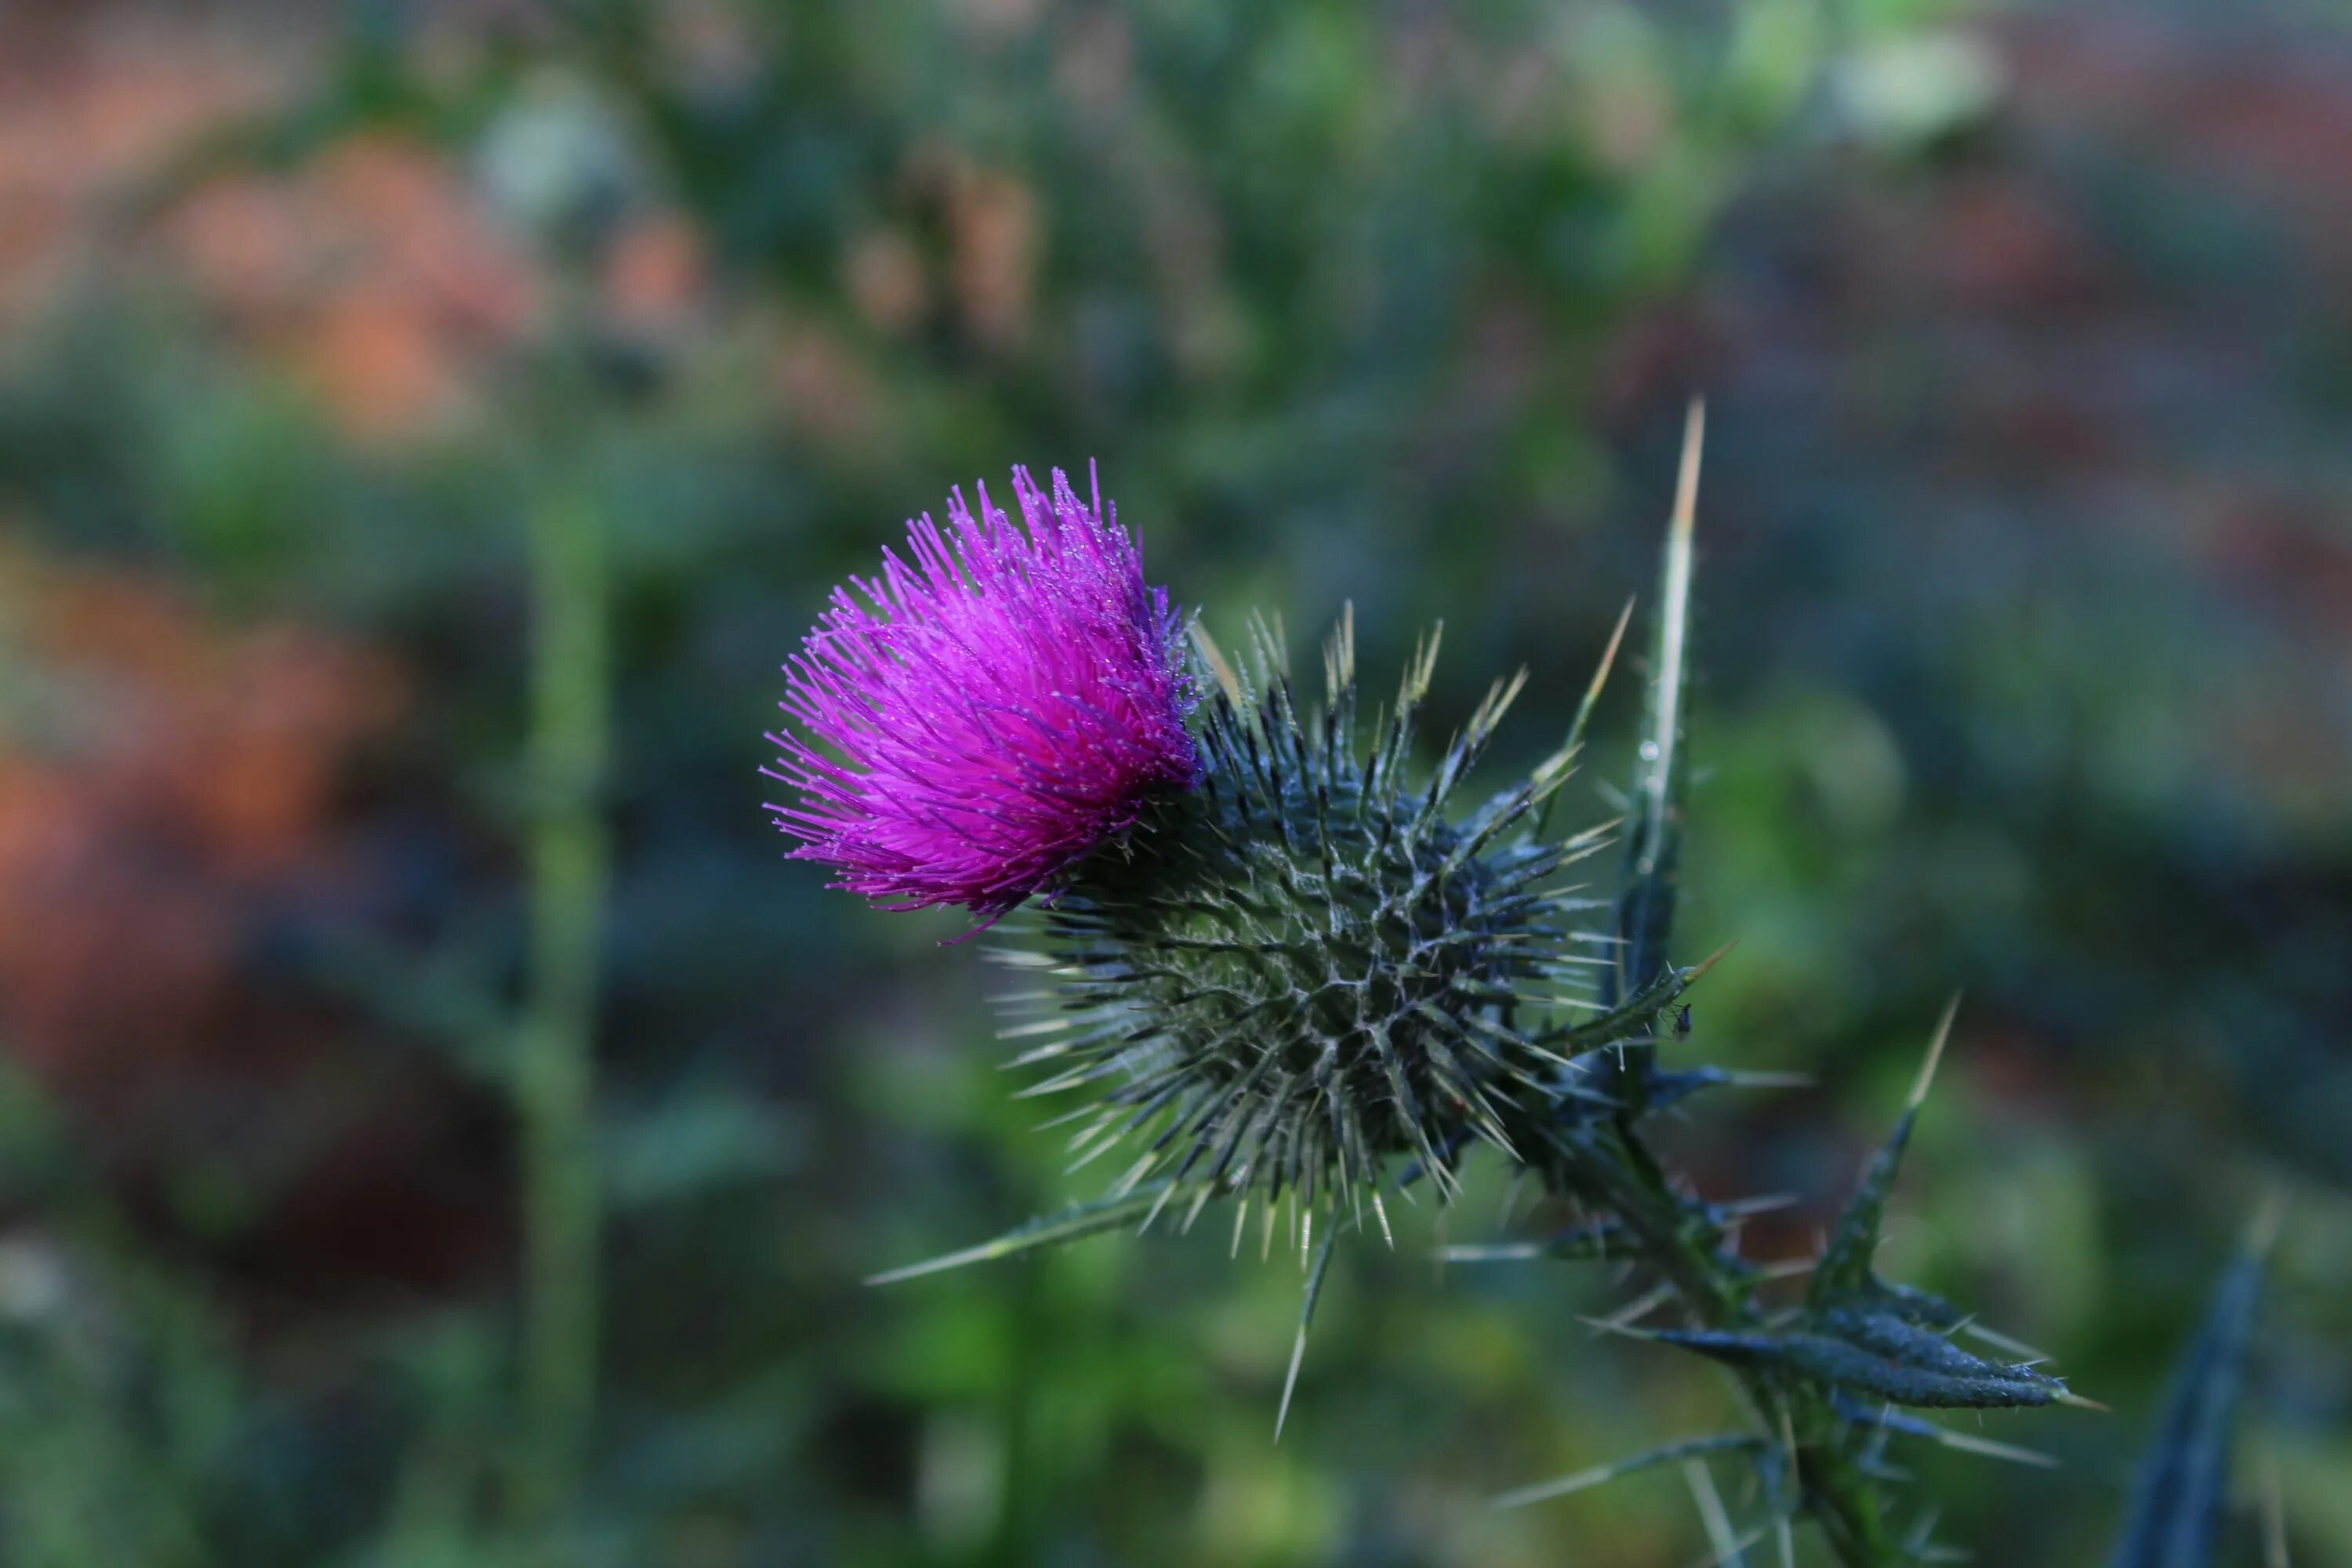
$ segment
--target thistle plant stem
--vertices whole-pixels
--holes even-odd
[[[574,484],[558,481],[534,500],[529,515],[532,626],[530,655],[532,811],[530,841],[530,978],[514,1089],[522,1135],[525,1241],[522,1338],[522,1428],[516,1497],[525,1521],[543,1525],[572,1502],[578,1491],[595,1384],[601,1197],[593,1148],[593,1065],[599,948],[610,851],[600,804],[607,746],[606,573],[601,517]]]
[[[1555,1190],[1602,1200],[1640,1240],[1643,1258],[1672,1285],[1681,1304],[1699,1326],[1710,1329],[1753,1328],[1758,1315],[1749,1292],[1749,1271],[1721,1248],[1721,1236],[1710,1226],[1697,1226],[1633,1127],[1620,1124],[1606,1134],[1622,1143],[1618,1150],[1601,1150],[1572,1139],[1559,1145],[1559,1163],[1546,1167],[1547,1183]],[[1759,1371],[1738,1371],[1734,1373],[1756,1419],[1769,1431],[1783,1431],[1794,1448],[1795,1481],[1832,1549],[1844,1568],[1881,1568],[1903,1560],[1886,1535],[1875,1487],[1852,1460],[1825,1440],[1837,1430],[1838,1421],[1821,1389]]]
[[[1663,966],[1675,911],[1686,771],[1683,731],[1696,502],[1706,422],[1704,404],[1695,400],[1687,410],[1675,496],[1662,557],[1655,643],[1635,785],[1625,885],[1616,908],[1621,962],[1603,986],[1603,1001],[1611,1006]],[[1680,1198],[1641,1136],[1635,1120],[1647,1100],[1654,1044],[1643,1038],[1619,1045],[1613,1082],[1626,1111],[1612,1121],[1591,1124],[1555,1141],[1544,1180],[1557,1191],[1603,1204],[1638,1240],[1643,1257],[1664,1279],[1696,1327],[1720,1331],[1751,1331],[1764,1326],[1754,1297],[1755,1271],[1726,1246],[1724,1231]],[[1845,1428],[1822,1386],[1758,1368],[1731,1368],[1762,1431],[1786,1445],[1798,1506],[1816,1521],[1844,1568],[1878,1568],[1903,1559],[1887,1534],[1874,1483],[1836,1442]],[[1573,732],[1580,733],[1593,697],[1589,693]]]

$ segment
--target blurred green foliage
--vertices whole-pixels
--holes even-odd
[[[1950,1538],[2020,1568],[2096,1560],[2221,1246],[2261,1187],[2293,1183],[2246,1411],[2302,1563],[2352,1554],[2352,460],[2342,452],[2350,244],[2320,209],[2347,117],[2341,29],[2311,18],[2009,17],[1920,4],[1268,5],[603,1],[552,7],[355,5],[318,34],[258,6],[205,19],[280,74],[175,130],[129,180],[109,164],[37,310],[12,293],[0,403],[0,1028],[16,1058],[0,1106],[0,1557],[30,1564],[1387,1564],[1685,1563],[1705,1550],[1692,1500],[1666,1473],[1509,1514],[1487,1496],[1722,1423],[1727,1391],[1677,1359],[1590,1334],[1606,1282],[1539,1268],[1438,1275],[1432,1247],[1502,1230],[1499,1179],[1335,1267],[1284,1442],[1269,1438],[1301,1286],[1295,1268],[1156,1236],[873,1291],[858,1280],[1094,1190],[1005,1091],[976,966],[950,920],[868,914],[778,857],[756,773],[781,662],[833,584],[959,481],[1093,459],[1161,579],[1222,633],[1264,606],[1305,639],[1352,599],[1373,679],[1444,616],[1443,714],[1521,661],[1537,675],[1496,776],[1554,742],[1627,593],[1646,586],[1684,396],[1714,399],[1703,520],[1686,924],[1694,953],[1738,936],[1696,1018],[1715,1057],[1819,1074],[1822,1088],[1693,1121],[1675,1151],[1707,1190],[1793,1190],[1811,1205],[1765,1254],[1832,1215],[1946,994],[1968,1000],[1891,1226],[1886,1270],[1981,1304],[2118,1415],[1985,1423],[2067,1461],[2049,1474],[1923,1456]],[[603,1325],[583,1479],[554,1521],[525,1515],[512,1070],[532,999],[526,845],[554,808],[531,765],[530,513],[582,496],[604,526],[611,757],[593,810],[612,837],[594,1023]],[[403,698],[380,725],[279,738],[239,706],[242,650],[289,626],[388,662]],[[38,37],[46,93],[159,104],[216,64],[221,37],[121,4]],[[212,735],[226,712],[269,779],[324,754],[334,787],[265,856],[232,800]],[[164,595],[134,637],[86,626],[116,582]]]

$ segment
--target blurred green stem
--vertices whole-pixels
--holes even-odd
[[[1721,1231],[1694,1223],[1688,1208],[1630,1125],[1612,1130],[1619,1147],[1605,1152],[1569,1140],[1557,1146],[1559,1163],[1547,1173],[1549,1187],[1580,1196],[1601,1194],[1620,1220],[1642,1240],[1642,1254],[1672,1283],[1681,1302],[1701,1328],[1752,1331],[1760,1317],[1753,1299],[1754,1275],[1724,1250]],[[1835,1442],[1840,1425],[1825,1394],[1818,1387],[1758,1369],[1733,1373],[1762,1430],[1780,1435],[1790,1450],[1793,1480],[1801,1489],[1802,1501],[1843,1568],[1882,1568],[1903,1560],[1886,1533],[1884,1504],[1872,1479]]]
[[[525,1260],[522,1341],[523,1421],[517,1497],[526,1521],[547,1522],[572,1500],[579,1486],[595,1386],[600,1194],[593,1148],[593,1064],[600,941],[610,853],[601,805],[607,744],[606,565],[601,517],[582,486],[567,477],[547,485],[530,508],[532,816],[530,839],[530,971],[515,1089],[523,1137]]]

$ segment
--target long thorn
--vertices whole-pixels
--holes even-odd
[[[1693,1494],[1717,1563],[1726,1563],[1739,1554],[1739,1546],[1705,1459],[1696,1457],[1685,1460],[1683,1467],[1685,1479]]]
[[[1499,1511],[1572,1494],[1641,1470],[1689,1457],[1756,1446],[1757,1439],[1750,1434],[1725,1434],[1669,1443],[1642,1453],[1499,1495],[1489,1505]]]
[[[1937,1025],[1926,1058],[1907,1102],[1907,1108],[1915,1110],[1924,1104],[1943,1055],[1957,1013],[1960,999],[1957,992],[1948,1001]]]

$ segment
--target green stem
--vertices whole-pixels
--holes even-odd
[[[1643,1258],[1670,1283],[1685,1310],[1705,1329],[1754,1328],[1757,1320],[1748,1269],[1722,1249],[1722,1236],[1714,1226],[1696,1223],[1631,1126],[1611,1130],[1622,1147],[1612,1150],[1570,1139],[1555,1145],[1559,1162],[1547,1165],[1547,1182],[1556,1189],[1601,1199],[1640,1240]],[[1903,1560],[1885,1532],[1883,1508],[1874,1485],[1834,1443],[1842,1425],[1822,1389],[1773,1377],[1759,1369],[1734,1372],[1755,1417],[1769,1434],[1790,1442],[1804,1507],[1821,1525],[1825,1538],[1844,1568],[1884,1568]]]
[[[1663,556],[1654,660],[1627,840],[1626,884],[1616,907],[1620,964],[1604,981],[1601,1001],[1612,1008],[1661,975],[1674,919],[1686,779],[1683,739],[1695,520],[1705,421],[1703,405],[1694,401],[1688,412],[1675,502]],[[1634,1121],[1647,1100],[1651,1046],[1645,1038],[1617,1045],[1615,1082],[1628,1109],[1616,1121],[1555,1139],[1544,1178],[1552,1188],[1604,1204],[1639,1240],[1643,1259],[1658,1271],[1696,1325],[1716,1331],[1760,1327],[1753,1271],[1726,1247],[1722,1230],[1683,1201],[1639,1135]],[[1844,1428],[1824,1389],[1749,1367],[1734,1373],[1763,1433],[1788,1447],[1802,1510],[1812,1517],[1844,1568],[1880,1568],[1903,1559],[1886,1535],[1878,1489],[1839,1444]],[[1580,736],[1593,697],[1589,690],[1571,736]]]
[[[596,1383],[600,1193],[593,1145],[593,1065],[600,942],[610,848],[600,806],[607,745],[606,572],[602,521],[593,504],[570,483],[559,483],[535,500],[529,516],[533,625],[530,655],[532,815],[530,843],[530,942],[529,998],[521,1026],[515,1096],[522,1130],[525,1241],[522,1359],[523,1427],[517,1499],[526,1520],[545,1524],[572,1502],[578,1492]]]

